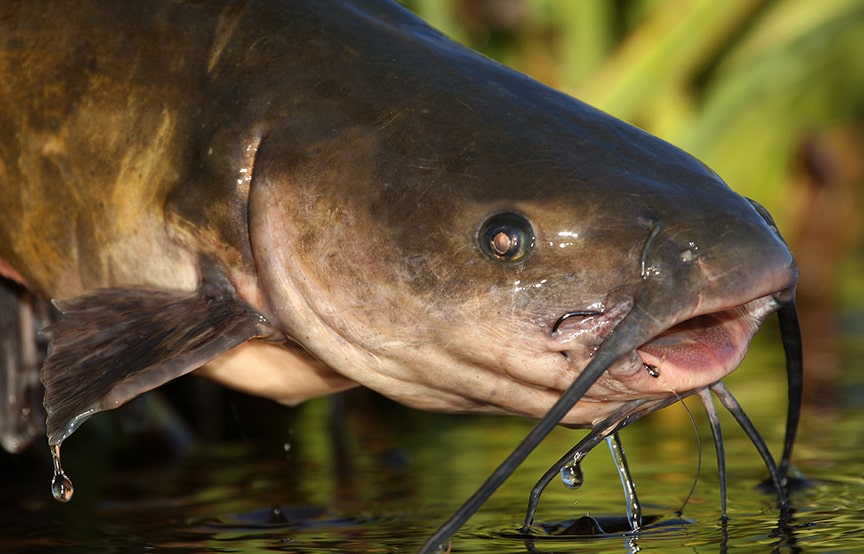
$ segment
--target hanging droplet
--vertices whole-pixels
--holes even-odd
[[[561,479],[564,485],[572,489],[577,489],[581,487],[584,481],[584,476],[581,468],[581,464],[579,461],[575,461],[561,468],[560,473]]]
[[[54,471],[51,486],[52,495],[58,502],[69,502],[74,494],[74,488],[72,482],[65,473],[62,468],[60,458],[60,444],[50,445]]]
[[[656,378],[660,377],[660,373],[657,367],[653,365],[647,364],[643,364],[643,365],[651,377]]]

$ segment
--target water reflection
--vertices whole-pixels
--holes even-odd
[[[360,391],[335,402],[317,401],[293,410],[220,390],[226,396],[220,422],[204,411],[212,438],[198,441],[140,426],[140,413],[134,414],[134,431],[113,429],[125,423],[116,413],[98,417],[64,446],[64,465],[76,484],[75,499],[65,506],[50,497],[51,459],[40,445],[21,456],[0,458],[0,552],[134,552],[161,549],[177,552],[288,552],[412,552],[469,495],[533,425],[519,418],[448,416],[414,412]],[[530,487],[555,459],[585,433],[558,428],[453,540],[454,552],[724,552],[864,552],[860,523],[864,502],[864,428],[861,415],[862,365],[847,365],[834,417],[806,415],[793,460],[814,485],[791,495],[795,513],[779,526],[774,496],[756,487],[767,474],[757,452],[727,414],[723,414],[729,470],[729,522],[726,531],[720,521],[718,483],[708,425],[697,401],[690,401],[704,446],[701,474],[681,515],[676,514],[696,479],[699,446],[685,409],[674,405],[621,432],[642,505],[645,528],[637,534],[629,533],[624,501],[615,465],[605,449],[596,449],[583,460],[584,485],[576,491],[554,482],[540,500],[534,535],[519,533]],[[728,381],[777,455],[782,440],[785,396],[782,360],[770,331],[757,341],[744,366]],[[198,407],[178,416],[200,429]],[[198,387],[192,378],[178,387]],[[861,351],[860,341],[847,346]]]

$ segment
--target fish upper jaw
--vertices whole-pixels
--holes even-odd
[[[794,265],[790,265],[767,276],[751,289],[747,300],[741,301],[716,299],[710,302],[697,295],[691,311],[683,310],[664,324],[656,320],[659,330],[641,345],[621,356],[596,382],[561,422],[574,426],[591,425],[611,414],[628,401],[667,398],[671,395],[685,396],[693,391],[719,381],[735,370],[746,355],[750,342],[764,320],[794,295],[797,271]],[[558,350],[569,363],[578,368],[577,373],[586,366],[601,343],[616,331],[617,324],[633,310],[647,311],[647,307],[638,305],[638,300],[612,306],[602,314],[587,317],[580,321],[565,322],[550,338],[550,347]]]

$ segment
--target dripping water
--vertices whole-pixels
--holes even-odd
[[[571,489],[578,489],[584,484],[584,475],[581,466],[581,458],[574,458],[574,460],[560,469],[560,475],[562,482],[565,486]]]
[[[630,473],[629,468],[623,447],[618,433],[615,432],[605,438],[610,450],[619,474],[626,501],[626,508],[627,518],[633,531],[638,531],[642,525],[642,514],[641,505],[638,499],[636,492],[635,484]]]
[[[51,484],[52,495],[57,501],[65,503],[70,501],[74,493],[74,488],[72,482],[62,469],[60,457],[60,444],[55,444],[50,446],[53,464],[53,476]]]

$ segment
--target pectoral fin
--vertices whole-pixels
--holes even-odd
[[[53,338],[52,347],[42,367],[42,381],[45,387],[44,403],[47,414],[47,434],[50,445],[61,444],[82,422],[95,413],[117,407],[141,394],[192,371],[234,347],[252,338],[268,334],[266,322],[262,316],[236,299],[229,283],[218,281],[204,284],[196,293],[121,288],[96,290],[67,301],[55,303],[63,315],[59,321],[48,328]]]

